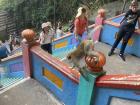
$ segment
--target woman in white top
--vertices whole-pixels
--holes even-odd
[[[42,32],[40,34],[39,41],[41,45],[41,48],[49,52],[50,53],[52,53],[52,48],[51,41],[52,43],[53,33],[50,31],[52,31],[51,26],[51,22],[45,22],[47,23],[43,23],[42,26]]]
[[[57,30],[56,31],[56,38],[61,38],[59,37],[63,36],[64,32],[63,34],[62,26],[59,26]]]

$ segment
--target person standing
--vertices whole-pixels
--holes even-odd
[[[78,42],[77,46],[81,43],[82,39],[82,37],[84,33],[87,29],[88,23],[86,15],[86,9],[84,7],[80,7],[78,10],[78,12],[75,18],[74,23],[74,33],[75,37]]]
[[[62,26],[59,26],[56,31],[56,38],[59,38],[63,36],[64,34],[62,28]]]
[[[44,23],[43,23],[41,27],[42,27],[42,32],[40,33],[39,42],[41,44],[41,48],[47,51],[52,54],[52,44],[51,44],[53,36],[53,32],[51,31],[52,29],[51,30],[52,25],[51,27],[51,22],[46,22]]]
[[[118,46],[119,42],[123,39],[123,41],[121,47],[119,56],[120,56],[123,61],[125,61],[125,59],[124,52],[129,39],[130,39],[135,30],[135,27],[138,19],[138,25],[140,28],[140,10],[138,10],[138,4],[137,0],[133,0],[131,3],[131,4],[128,11],[126,13],[120,24],[120,28],[118,33],[117,36],[117,37],[111,49],[108,54],[108,56],[112,56],[110,55],[114,54],[114,51],[117,46]]]
[[[5,41],[1,41],[3,42],[0,42],[0,59],[2,59],[8,57],[9,52],[8,51],[8,50],[5,45],[4,46]]]

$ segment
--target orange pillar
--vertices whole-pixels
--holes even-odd
[[[23,64],[25,75],[25,77],[31,77],[31,70],[32,72],[31,68],[30,55],[30,51],[29,44],[23,43],[22,42],[22,47],[23,51],[22,49],[23,55]]]
[[[34,39],[35,33],[34,31],[30,29],[25,29],[27,30],[22,31],[22,37],[24,38],[22,42],[23,57],[23,65],[25,73],[25,77],[32,77],[32,66],[30,52],[30,48],[37,43],[35,41]]]

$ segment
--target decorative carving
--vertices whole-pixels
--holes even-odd
[[[89,70],[92,72],[99,72],[103,71],[103,66],[105,65],[106,61],[106,59],[103,53],[99,52],[96,52],[96,54],[94,56],[90,55],[85,56],[85,61]]]
[[[89,71],[94,72],[102,72],[103,70],[103,66],[105,65],[106,61],[106,59],[103,53],[96,51],[94,51],[94,47],[93,42],[92,40],[86,40],[84,41],[78,46],[76,50],[75,50],[69,54],[68,53],[67,59],[71,61],[74,65],[73,64],[73,68],[75,67],[79,68],[80,73],[83,73],[81,72],[86,71],[86,67],[87,65],[87,69],[88,67]],[[86,65],[85,67],[80,67],[79,63],[82,59],[84,56],[85,58]]]
[[[35,32],[33,30],[29,29],[24,29],[26,30],[23,30],[21,34],[24,39],[25,37],[24,41],[26,39],[27,42],[32,42],[34,40]]]

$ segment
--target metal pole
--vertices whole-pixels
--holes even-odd
[[[0,65],[0,90],[3,86],[1,82],[2,74],[1,76],[2,70]],[[0,61],[1,63],[1,58]]]
[[[123,7],[121,13],[123,13],[125,9],[126,3],[127,0],[123,0],[124,4],[123,2]]]
[[[1,82],[1,76],[2,76],[0,72],[0,90],[3,86]]]
[[[55,34],[56,32],[56,1],[54,0],[54,22]]]

